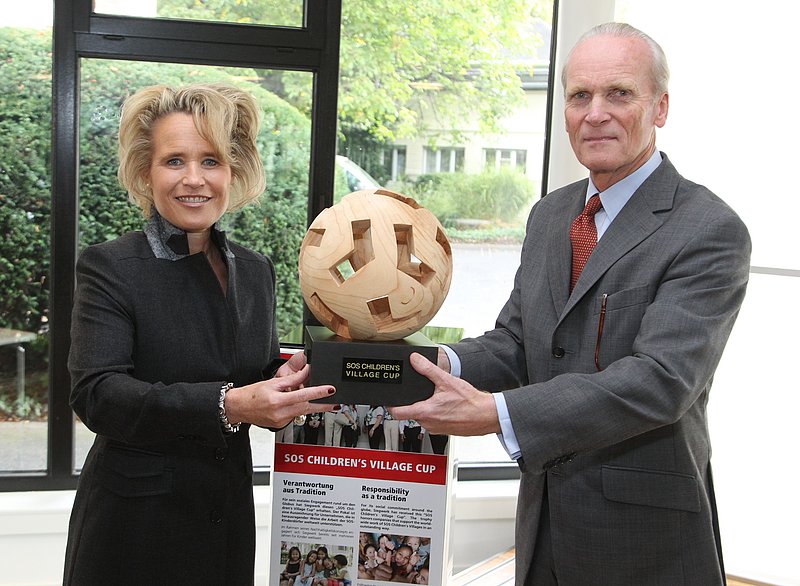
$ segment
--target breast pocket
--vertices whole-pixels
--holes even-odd
[[[131,498],[169,494],[172,489],[172,469],[166,466],[166,458],[163,454],[142,450],[112,446],[106,449],[99,461],[97,473],[99,483],[112,492],[122,497]]]
[[[646,312],[651,303],[650,287],[646,285],[639,286],[609,293],[604,297],[602,293],[596,297],[593,310],[593,321],[598,324],[596,331],[590,328],[586,329],[591,339],[586,342],[595,344],[600,363],[605,366],[621,358],[631,355],[634,341],[639,333]]]
[[[605,303],[606,314],[623,310],[628,311],[635,311],[640,308],[642,313],[651,300],[650,290],[650,285],[643,285],[612,292],[608,292],[604,303],[602,293],[595,299],[594,310],[595,315],[599,315]]]

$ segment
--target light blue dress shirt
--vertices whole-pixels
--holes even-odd
[[[595,223],[597,231],[598,241],[634,193],[661,163],[662,159],[660,152],[656,149],[653,154],[645,164],[631,174],[602,192],[597,189],[590,178],[585,198],[586,202],[594,193],[599,193],[602,207],[595,215]],[[511,421],[503,393],[493,393],[502,432],[497,435],[505,449],[512,458],[516,460],[522,455]],[[461,363],[459,358],[449,346],[442,346],[450,361],[452,376],[460,377],[461,371]]]

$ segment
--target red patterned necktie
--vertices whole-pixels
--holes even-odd
[[[570,237],[572,245],[572,269],[570,287],[571,293],[597,242],[597,234],[594,217],[598,210],[603,207],[598,194],[594,194],[590,198],[581,214],[573,222],[570,229]]]

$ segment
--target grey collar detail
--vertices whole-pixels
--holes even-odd
[[[173,225],[161,216],[157,211],[153,210],[153,215],[145,226],[144,231],[151,249],[156,258],[161,259],[175,261],[189,256],[188,238],[185,231]],[[218,229],[219,221],[212,228],[212,237],[227,259],[233,259],[234,255],[228,246],[224,231]]]

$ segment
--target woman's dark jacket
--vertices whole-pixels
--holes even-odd
[[[69,529],[64,583],[78,585],[113,584],[190,584],[194,585],[253,584],[255,532],[251,457],[248,426],[232,436],[221,433],[218,405],[221,386],[228,381],[238,386],[272,377],[279,349],[275,321],[274,268],[267,258],[227,241],[222,233],[213,234],[228,263],[228,290],[226,296],[204,254],[189,255],[185,234],[172,234],[160,252],[152,231],[130,233],[113,241],[89,247],[79,257],[69,364],[72,380],[71,405],[83,423],[97,435],[81,473]]]

